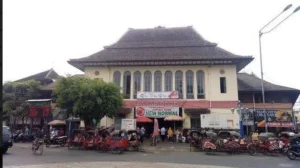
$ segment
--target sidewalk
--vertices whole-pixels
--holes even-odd
[[[172,151],[181,152],[190,151],[190,147],[188,143],[179,143],[165,142],[161,142],[159,143],[155,146],[151,146],[149,141],[147,141],[142,144],[141,147],[141,151],[144,152],[160,152],[167,151],[171,152]],[[17,147],[25,149],[31,148],[31,143],[15,143],[14,142],[13,147]]]

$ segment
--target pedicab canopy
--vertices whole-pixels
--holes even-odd
[[[50,122],[47,124],[53,126],[58,125],[66,125],[66,122],[62,120],[54,120]]]

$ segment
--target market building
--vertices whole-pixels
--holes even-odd
[[[15,82],[22,82],[30,80],[34,80],[40,82],[42,86],[41,87],[39,91],[39,96],[38,98],[37,96],[35,100],[29,100],[30,103],[35,102],[33,103],[40,102],[35,106],[37,107],[39,106],[44,108],[32,108],[32,113],[29,110],[28,117],[27,116],[23,122],[20,118],[13,119],[15,118],[11,117],[10,120],[4,125],[8,125],[12,124],[16,125],[20,127],[23,125],[27,125],[28,127],[31,123],[35,126],[40,126],[44,125],[44,117],[48,120],[59,118],[63,115],[64,116],[60,109],[56,108],[55,105],[55,100],[52,95],[54,87],[56,81],[59,77],[58,73],[52,68],[51,69],[37,73],[21,79],[14,81]],[[16,90],[16,94],[18,94],[18,92],[23,92],[24,95],[24,91]],[[50,105],[40,105],[44,103],[50,103]],[[39,113],[36,115],[31,115],[31,114],[35,114],[33,113]],[[42,115],[42,113],[46,114],[48,115]]]
[[[200,114],[227,114],[230,128],[239,129],[239,118],[237,113],[232,113],[232,108],[237,108],[238,94],[237,73],[252,61],[254,57],[236,55],[219,47],[216,43],[209,42],[199,35],[193,27],[170,28],[158,27],[149,29],[130,29],[115,43],[92,55],[78,59],[72,59],[68,62],[75,67],[83,71],[86,77],[102,79],[107,82],[113,82],[122,88],[121,91],[124,96],[124,107],[114,119],[104,117],[101,121],[101,125],[108,125],[115,124],[116,127],[120,127],[121,119],[126,118],[135,118],[142,115],[152,118],[159,118],[160,125],[168,126],[169,123],[163,121],[163,117],[167,115],[174,114],[182,116],[184,120],[175,124],[179,127],[187,128],[200,127]],[[141,108],[145,112],[139,112]]]
[[[294,127],[297,122],[297,113],[292,110],[298,97],[300,93],[300,90],[288,87],[278,85],[265,81],[264,80],[265,98],[265,106],[267,114],[267,120],[268,131],[274,132],[278,132],[295,129]],[[241,101],[243,109],[248,109],[248,117],[243,117],[243,121],[245,132],[247,127],[250,131],[256,130],[261,131],[265,131],[265,123],[263,109],[264,108],[262,99],[261,84],[261,79],[253,74],[239,73],[238,76],[238,88],[239,100]],[[244,114],[247,114],[246,110]]]

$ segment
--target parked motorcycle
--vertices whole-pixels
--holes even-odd
[[[18,133],[20,134],[14,134],[13,137],[14,142],[32,142],[34,140],[34,136],[32,135],[25,135],[22,133]]]
[[[52,137],[48,136],[45,136],[44,141],[46,145],[46,147],[50,147],[52,145],[58,145],[62,146],[62,147],[66,145],[67,141],[67,136],[50,136]]]
[[[290,160],[294,160],[298,157],[300,157],[300,133],[299,136],[296,137],[290,140],[290,144],[289,148],[287,152],[287,155]]]
[[[300,157],[300,145],[294,145],[290,146],[290,147],[288,151],[287,150],[287,155],[290,160],[294,160],[298,157]]]

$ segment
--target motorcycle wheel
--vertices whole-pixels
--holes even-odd
[[[288,158],[291,160],[295,160],[296,159],[296,155],[290,150],[288,150],[287,153]]]

